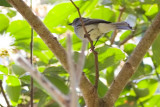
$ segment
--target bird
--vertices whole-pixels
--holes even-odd
[[[83,21],[88,34],[89,34],[92,41],[98,41],[98,39],[102,37],[102,36],[108,32],[110,32],[110,31],[118,29],[123,30],[132,30],[132,27],[126,22],[119,22],[113,23],[105,20],[99,19],[94,19],[86,18],[82,17],[82,21]],[[85,32],[82,26],[82,24],[80,20],[80,18],[75,18],[77,19],[74,19],[72,23],[68,24],[71,25],[74,27],[74,31],[75,33],[79,38],[84,39],[84,36]]]

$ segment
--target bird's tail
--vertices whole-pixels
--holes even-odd
[[[126,22],[119,22],[115,23],[111,23],[116,26],[116,29],[128,30],[132,30],[132,27]]]

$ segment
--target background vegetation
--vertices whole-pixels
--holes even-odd
[[[136,46],[139,40],[143,37],[144,33],[151,23],[153,19],[160,10],[160,2],[157,0],[79,0],[74,2],[78,6],[83,17],[95,18],[102,19],[113,22],[122,21],[126,21],[133,27],[134,31],[120,31],[117,35],[112,46],[110,46],[110,39],[115,34],[112,32],[107,33],[104,37],[99,40],[96,46],[96,51],[98,52],[100,77],[98,89],[98,93],[99,97],[103,97],[106,93],[114,78],[118,73],[126,60],[130,55]],[[30,97],[29,99],[30,87],[30,76],[18,65],[12,59],[9,53],[15,53],[20,54],[29,60],[31,27],[19,14],[15,9],[8,7],[10,5],[5,0],[1,0],[0,3],[1,7],[0,8],[0,78],[5,88],[5,94],[7,95],[11,105],[16,106],[25,106],[29,105]],[[160,37],[158,37],[146,54],[136,72],[132,77],[115,104],[115,107],[159,107],[160,105],[159,98],[160,100],[160,76],[159,78],[160,72]],[[67,34],[71,34],[74,52],[75,62],[77,60],[82,43],[80,39],[73,33],[73,27],[67,24],[71,23],[75,18],[79,17],[75,8],[70,1],[63,2],[50,0],[45,2],[47,3],[37,5],[37,7],[33,8],[36,14],[40,16],[44,23],[52,33],[57,36],[58,40],[65,49],[66,47],[66,40]],[[62,93],[67,94],[69,91],[69,75],[63,68],[59,62],[49,49],[37,34],[38,33],[34,32],[34,50],[33,52],[34,56],[33,60],[34,62],[34,66],[54,84]],[[58,105],[47,93],[40,85],[34,82],[35,89],[34,94],[34,102],[39,107],[58,107]],[[95,72],[94,59],[89,45],[88,47],[84,69],[84,71],[88,79],[94,84]],[[79,103],[81,107],[85,105],[84,99],[79,91]],[[45,14],[49,7],[49,11],[44,15],[40,15],[40,11],[44,11]],[[5,106],[6,104],[0,101],[0,105]],[[125,38],[129,38],[128,41],[124,42]],[[36,11],[41,8],[42,10],[38,11]]]

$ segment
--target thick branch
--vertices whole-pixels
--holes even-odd
[[[116,78],[113,82],[111,86],[103,100],[105,101],[106,107],[113,107],[113,106],[115,102],[118,98],[121,92],[127,83],[128,81],[134,73],[139,65],[145,54],[156,38],[160,32],[160,13],[159,13],[154,20],[150,27],[146,31],[144,36],[137,46],[132,54],[124,65],[120,72]]]
[[[99,107],[99,100],[96,88],[93,87],[91,83],[90,85],[88,79],[86,79],[85,74],[84,76],[84,72],[81,77],[80,88],[84,98],[85,102],[87,106],[88,107]]]

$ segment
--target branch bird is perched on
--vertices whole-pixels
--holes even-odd
[[[110,22],[100,19],[96,19],[82,18],[83,21],[85,25],[86,29],[88,33],[89,35],[90,33],[90,37],[92,41],[96,41],[97,40],[101,37],[106,33],[112,30],[118,29],[125,30],[132,30],[132,26],[131,28],[130,25],[126,22],[120,22],[114,23]],[[74,28],[74,30],[77,36],[82,39],[84,38],[84,35],[85,33],[81,23],[80,18],[75,18],[73,22],[68,25],[72,25]]]

